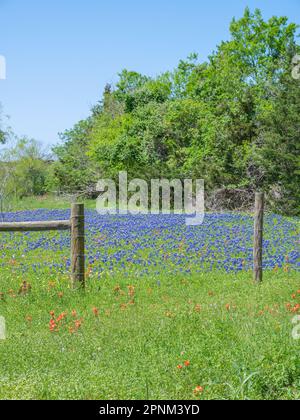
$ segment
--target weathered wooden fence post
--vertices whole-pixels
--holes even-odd
[[[255,211],[254,234],[254,273],[253,271],[254,278],[254,282],[261,283],[263,279],[263,236],[264,214],[264,206],[265,198],[264,193],[256,193],[255,198]]]
[[[79,287],[77,286],[85,287],[85,239],[84,204],[72,204],[71,213],[71,275],[72,283],[73,287]]]
[[[84,289],[85,285],[85,235],[84,204],[73,204],[71,210],[71,220],[54,221],[22,222],[0,223],[0,232],[29,232],[52,231],[64,231],[66,230],[71,231],[71,278],[73,287],[82,286]]]

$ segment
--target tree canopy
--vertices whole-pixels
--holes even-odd
[[[229,40],[221,43],[205,63],[200,63],[195,53],[180,62],[176,69],[153,78],[131,71],[123,70],[115,87],[106,86],[101,102],[94,107],[89,117],[61,135],[62,143],[54,149],[58,159],[55,165],[54,179],[60,190],[75,191],[97,182],[97,176],[115,177],[118,171],[127,170],[130,175],[148,180],[154,177],[199,177],[205,179],[208,193],[223,189],[249,192],[263,188],[268,194],[269,202],[276,210],[294,214],[300,214],[299,182],[300,178],[299,156],[300,134],[300,108],[299,81],[292,78],[292,59],[299,51],[296,41],[297,25],[289,22],[286,17],[273,17],[265,22],[259,9],[251,13],[247,7],[242,18],[231,22]]]

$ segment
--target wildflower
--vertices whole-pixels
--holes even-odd
[[[194,312],[200,313],[201,311],[201,305],[197,304],[194,309],[196,311]]]
[[[179,364],[177,367],[178,370],[182,370],[183,368],[183,366]]]
[[[121,289],[122,288],[118,285],[114,287],[114,293],[120,293]]]
[[[65,319],[67,315],[67,314],[68,313],[64,312],[60,314],[57,319],[57,323],[59,323]]]
[[[82,320],[76,320],[74,323],[76,329],[79,330],[77,329],[81,328],[82,324]]]
[[[297,296],[295,295],[297,294],[293,294],[292,297],[293,300],[295,300]]]
[[[298,305],[295,305],[292,311],[292,312],[297,313],[300,309],[300,304],[296,304]]]
[[[203,387],[199,386],[197,386],[194,390],[194,394],[197,395],[202,394],[204,390]]]
[[[30,284],[25,281],[23,281],[23,282],[19,289],[19,295],[25,295],[31,291],[32,287]]]
[[[58,331],[58,327],[54,319],[51,319],[49,323],[49,328],[50,332],[54,332]]]
[[[86,273],[86,278],[89,278],[93,271],[92,266],[93,265],[89,265],[87,270]]]
[[[190,365],[190,361],[185,361],[184,363],[185,367],[189,367]]]
[[[50,311],[50,315],[53,319],[55,315],[55,312],[54,311]]]
[[[99,316],[99,309],[95,307],[92,309],[92,311],[96,318],[97,317]]]
[[[226,308],[227,311],[230,311],[231,307],[231,305],[230,304],[226,304],[225,308]]]
[[[128,293],[129,297],[134,297],[135,293],[135,287],[133,286],[128,286]]]
[[[51,281],[49,281],[48,286],[49,290],[53,289],[53,287],[54,289],[56,285],[55,282]]]

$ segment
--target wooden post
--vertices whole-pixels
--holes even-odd
[[[84,288],[85,286],[85,255],[84,222],[84,204],[73,204],[71,210],[71,271],[72,284],[74,288],[80,286]]]
[[[256,193],[255,198],[255,212],[254,235],[254,282],[261,283],[263,279],[263,235],[264,213],[264,203],[265,199],[264,197],[264,193]]]

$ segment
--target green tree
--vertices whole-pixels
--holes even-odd
[[[299,80],[294,80],[290,75],[286,75],[283,81],[279,87],[279,91],[277,95],[273,112],[268,114],[260,130],[259,138],[261,142],[257,155],[257,159],[261,166],[261,173],[263,173],[263,183],[270,194],[275,209],[287,214],[300,215],[300,189],[299,191],[300,180],[300,89]]]
[[[209,184],[216,187],[229,186],[253,189],[259,187],[262,178],[262,174],[254,163],[253,154],[253,147],[259,144],[258,140],[259,130],[268,113],[273,113],[278,84],[282,83],[282,75],[290,72],[291,59],[297,50],[295,39],[297,25],[288,23],[287,17],[273,17],[265,22],[259,10],[251,13],[247,7],[243,17],[239,20],[233,20],[230,27],[231,39],[222,43],[211,57],[208,64],[199,66],[191,77],[190,89],[191,94],[196,100],[204,102],[207,106],[207,122],[203,126],[203,134],[199,144],[195,144],[191,153],[190,166],[198,167],[198,173],[202,170],[206,176]],[[205,140],[203,145],[203,136]]]
[[[1,103],[0,104],[0,144],[4,144],[7,140],[8,135],[8,131],[6,127],[5,128],[3,113]]]
[[[93,117],[91,117],[86,120],[81,121],[74,126],[73,129],[65,131],[61,136],[62,144],[55,147],[53,150],[58,159],[53,166],[53,179],[52,181],[53,187],[57,189],[61,192],[71,192],[88,190],[92,182],[96,182],[95,173],[95,167],[87,155],[87,146],[90,140],[90,134],[93,124]]]
[[[22,198],[26,196],[41,195],[47,192],[47,179],[50,163],[43,152],[40,144],[32,139],[23,138],[17,139],[15,144],[8,143],[1,151],[0,158],[0,213],[11,209],[11,203],[15,200]]]
[[[176,69],[153,78],[126,70],[122,71],[115,87],[107,86],[101,101],[88,119],[79,123],[62,136],[63,143],[55,149],[58,159],[55,168],[55,176],[62,189],[76,191],[96,181],[97,176],[115,177],[120,170],[127,170],[130,176],[148,179],[162,176],[182,178],[187,176],[204,178],[209,192],[220,189],[243,190],[243,194],[249,194],[258,188],[280,192],[269,196],[278,197],[272,203],[275,209],[280,208],[290,213],[297,211],[299,165],[297,144],[298,140],[299,114],[296,101],[299,84],[295,84],[290,78],[292,57],[299,51],[296,41],[297,26],[284,17],[273,17],[265,22],[259,9],[252,12],[247,8],[241,19],[233,20],[230,26],[230,40],[221,43],[205,63],[199,63],[196,53],[180,62]],[[272,150],[272,144],[276,144],[276,151]]]

